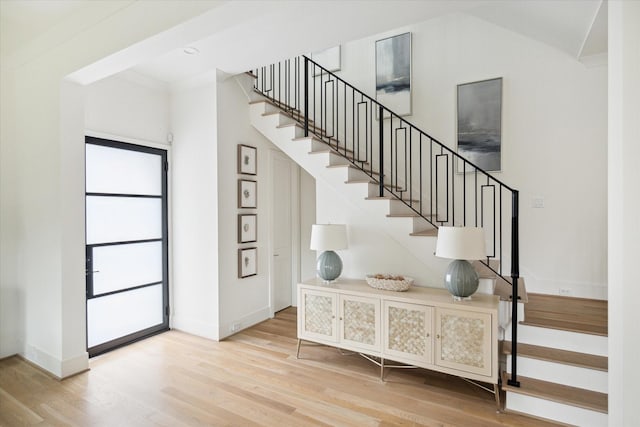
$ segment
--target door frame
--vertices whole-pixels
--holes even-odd
[[[291,258],[291,275],[292,279],[291,288],[291,297],[292,305],[296,305],[296,300],[297,284],[300,280],[300,206],[299,187],[300,189],[299,165],[295,162],[283,152],[277,149],[269,149],[268,154],[268,184],[269,210],[268,214],[269,228],[268,256],[269,274],[269,309],[270,317],[274,317],[275,313],[274,305],[275,293],[275,272],[274,259],[275,251],[274,244],[275,230],[273,226],[275,211],[273,202],[275,197],[273,188],[274,182],[273,161],[276,156],[287,160],[292,166],[290,171],[291,193]]]
[[[169,193],[170,171],[169,167],[170,147],[163,145],[109,135],[99,134],[92,132],[85,132],[84,145],[90,144],[160,155],[162,159],[164,172],[161,183],[162,191],[161,201],[162,211],[162,250],[163,264],[162,281],[164,285],[162,290],[163,298],[163,323],[112,340],[95,346],[89,352],[88,341],[88,301],[91,296],[89,290],[89,283],[92,279],[88,272],[90,267],[90,251],[86,239],[86,199],[87,195],[86,186],[86,154],[85,158],[85,194],[84,198],[85,208],[85,290],[85,344],[90,358],[135,342],[170,329],[170,285],[171,281],[170,272],[170,229],[169,225],[170,213]],[[100,244],[92,246],[103,246]]]

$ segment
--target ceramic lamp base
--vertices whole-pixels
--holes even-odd
[[[332,281],[338,278],[342,271],[342,262],[340,258],[336,252],[328,250],[324,252],[318,257],[317,262],[317,273],[319,277],[327,282]]]
[[[453,295],[455,300],[468,299],[471,295],[477,291],[479,283],[478,274],[470,263],[465,260],[454,260],[449,266],[445,274],[445,285],[448,291]]]

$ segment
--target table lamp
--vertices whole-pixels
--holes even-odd
[[[330,282],[339,277],[342,271],[342,262],[335,250],[346,249],[347,245],[346,225],[342,224],[314,224],[312,227],[310,247],[311,250],[323,251],[317,259],[317,275],[326,282]]]
[[[461,300],[469,297],[477,291],[479,282],[478,275],[474,268],[467,260],[479,260],[486,257],[485,240],[483,229],[478,227],[443,227],[438,228],[438,233],[435,256],[454,260],[445,273],[445,285],[449,292],[453,295],[455,300]]]

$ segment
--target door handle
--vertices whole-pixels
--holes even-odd
[[[95,273],[99,273],[100,272],[99,270],[95,270],[89,271],[90,270],[85,270],[85,274],[87,275]]]

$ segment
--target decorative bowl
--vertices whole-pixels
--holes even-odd
[[[410,277],[400,275],[382,274],[373,274],[371,275],[366,275],[366,281],[369,286],[376,289],[395,291],[402,292],[408,290],[415,280]]]

